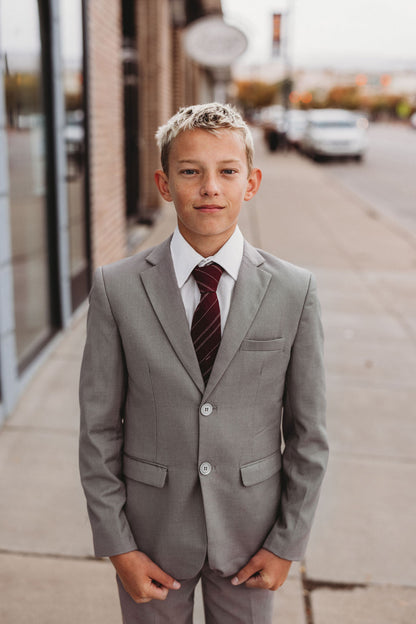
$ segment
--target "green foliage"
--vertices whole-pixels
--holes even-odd
[[[273,104],[278,93],[278,83],[269,83],[262,81],[240,80],[236,82],[237,92],[237,98],[241,106],[245,109],[250,109],[261,108]]]
[[[326,99],[326,107],[333,108],[344,108],[350,110],[356,110],[360,108],[360,94],[359,87],[355,86],[334,86],[329,92]]]
[[[41,88],[40,77],[38,74],[26,73],[18,73],[5,76],[5,87],[6,109],[8,114],[17,112],[21,114],[31,113],[41,111]]]

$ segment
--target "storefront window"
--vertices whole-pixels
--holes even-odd
[[[85,135],[84,96],[83,57],[82,0],[60,0],[61,29],[63,76],[66,121],[65,130],[65,136],[67,167],[67,193],[69,217],[71,288],[72,294],[72,303],[74,310],[87,295],[89,285],[88,281],[87,226],[85,182]]]
[[[48,220],[46,186],[46,132],[40,27],[37,0],[3,0],[0,4],[0,36],[4,85],[6,101],[6,124],[9,165],[9,197],[10,203],[16,344],[19,365],[23,365],[51,334],[51,311],[48,247]]]

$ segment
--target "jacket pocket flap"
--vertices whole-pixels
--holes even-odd
[[[261,340],[247,339],[242,342],[241,346],[241,350],[254,351],[285,351],[285,342],[284,338],[277,338],[275,339],[265,340]]]
[[[241,467],[240,469],[242,481],[245,486],[251,486],[266,480],[278,472],[281,466],[281,455],[279,451],[267,457],[253,462],[252,462]]]
[[[168,470],[167,467],[160,465],[137,459],[124,455],[123,472],[125,476],[132,479],[161,489],[165,483]]]

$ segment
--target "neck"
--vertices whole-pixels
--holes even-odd
[[[193,233],[191,234],[186,231],[183,231],[181,227],[178,228],[183,237],[196,252],[205,258],[215,255],[231,237],[235,230],[236,226],[230,231],[228,231],[214,237],[212,236],[197,236]]]

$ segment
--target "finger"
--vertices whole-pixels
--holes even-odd
[[[172,577],[166,573],[156,564],[152,562],[148,573],[155,585],[160,587],[160,586],[168,589],[172,589],[176,590],[181,587],[180,583]]]
[[[166,599],[169,590],[165,587],[162,586],[157,583],[150,581],[146,589],[145,595],[143,597],[143,602],[147,602],[151,600],[158,600],[162,601]]]
[[[132,596],[133,600],[138,604],[144,604],[152,601],[152,599],[150,598],[134,598],[133,594]]]
[[[237,574],[230,582],[234,585],[239,585],[246,582],[248,579],[259,571],[259,569],[251,559]]]
[[[249,577],[245,583],[246,587],[251,588],[255,588],[268,589],[268,586],[264,577],[261,573],[257,573]]]
[[[142,585],[137,587],[131,588],[124,586],[125,590],[129,593],[133,600],[138,604],[148,603],[153,600],[165,600],[168,594],[168,589],[157,585],[153,583],[151,579],[149,579]]]

